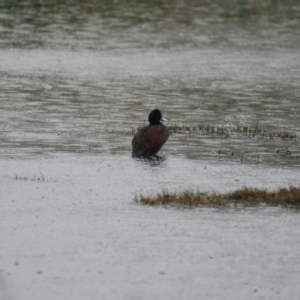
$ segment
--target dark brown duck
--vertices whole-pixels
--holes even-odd
[[[149,114],[148,120],[150,124],[142,128],[137,132],[132,141],[132,156],[140,158],[147,157],[155,156],[165,143],[170,135],[169,128],[162,124],[161,121],[166,121],[161,112],[157,108]]]

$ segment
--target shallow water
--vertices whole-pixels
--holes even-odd
[[[187,188],[198,189],[204,192],[225,192],[244,186],[271,188],[300,184],[299,106],[300,86],[300,6],[296,0],[286,4],[281,1],[165,1],[158,2],[104,1],[97,3],[91,1],[5,1],[0,3],[0,197],[3,202],[1,235],[8,242],[2,247],[0,273],[0,299],[51,299],[57,295],[62,299],[77,299],[95,299],[102,293],[106,299],[197,299],[298,299],[299,263],[299,213],[279,208],[262,208],[234,210],[203,209],[189,210],[144,207],[133,202],[138,193],[155,193],[165,189],[180,191]],[[187,125],[198,130],[187,133],[173,133],[161,152],[166,161],[155,165],[132,159],[130,155],[133,132],[147,120],[147,115],[154,108],[160,108],[168,120],[169,125]],[[247,127],[251,132],[242,133],[235,130]],[[217,127],[228,130],[223,134],[217,134]],[[209,132],[199,129],[204,126],[211,128]]]
[[[1,71],[5,74],[2,97],[3,115],[1,119],[2,137],[2,155],[15,156],[33,155],[37,153],[48,155],[63,151],[71,153],[95,154],[104,153],[117,154],[130,153],[132,130],[143,124],[152,108],[159,107],[167,117],[170,124],[185,124],[191,126],[206,124],[213,126],[260,128],[266,133],[265,137],[231,134],[227,137],[194,133],[190,135],[174,134],[164,149],[164,153],[196,159],[215,159],[214,154],[221,149],[227,153],[235,153],[232,159],[239,161],[245,156],[261,156],[259,161],[267,164],[299,167],[300,156],[299,147],[299,112],[297,83],[300,75],[285,85],[283,75],[278,79],[279,85],[273,82],[278,70],[269,69],[269,75],[258,75],[255,82],[247,77],[254,72],[266,72],[266,65],[273,63],[282,63],[287,70],[300,61],[298,54],[282,54],[274,59],[263,59],[259,56],[243,52],[241,61],[235,62],[236,53],[211,52],[200,50],[182,50],[173,54],[166,51],[129,54],[115,54],[105,53],[100,55],[95,51],[75,52],[34,50],[26,51],[13,49],[1,52],[0,56],[5,63]],[[227,70],[224,75],[219,70],[204,72],[209,69],[208,57],[234,63],[236,68]],[[269,134],[275,135],[284,132],[292,132],[296,137],[292,139],[268,138]],[[288,157],[276,155],[277,150],[286,148],[292,153]],[[14,57],[19,57],[17,66]],[[294,73],[299,73],[300,67]]]
[[[62,299],[93,299],[101,297],[108,299],[192,299],[200,298],[219,299],[297,299],[299,292],[299,213],[291,210],[274,207],[235,209],[183,209],[141,206],[132,201],[135,195],[154,192],[166,188],[173,191],[185,188],[198,188],[204,191],[225,191],[250,183],[255,186],[274,188],[282,184],[297,184],[294,170],[279,168],[270,168],[267,174],[264,167],[243,166],[234,164],[212,163],[188,160],[183,165],[182,158],[170,156],[159,167],[131,159],[128,155],[93,157],[82,156],[72,158],[67,154],[59,157],[21,160],[0,160],[1,165],[7,175],[1,178],[1,197],[2,201],[1,228],[2,243],[1,250],[0,287],[5,299],[51,299],[55,297]]]

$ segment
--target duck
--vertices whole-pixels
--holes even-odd
[[[139,129],[135,135],[132,140],[132,157],[139,158],[146,158],[157,157],[157,154],[162,147],[168,139],[170,134],[169,128],[160,122],[164,121],[168,121],[164,117],[159,109],[155,109],[150,112],[148,118],[149,124]]]

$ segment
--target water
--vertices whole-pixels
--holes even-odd
[[[261,128],[267,135],[288,132],[294,133],[297,138],[285,140],[279,139],[272,140],[230,135],[227,139],[213,135],[205,136],[196,134],[183,137],[175,134],[164,150],[166,155],[170,154],[192,158],[210,159],[213,154],[221,150],[234,155],[231,159],[246,162],[248,156],[260,156],[260,161],[270,165],[299,166],[299,85],[300,71],[298,23],[299,6],[264,2],[237,3],[229,9],[223,2],[206,2],[199,4],[193,2],[161,3],[151,4],[147,2],[138,4],[119,2],[113,6],[108,3],[94,4],[89,2],[61,3],[23,1],[15,4],[3,2],[2,7],[1,60],[1,90],[2,116],[0,125],[4,133],[1,137],[2,155],[27,155],[39,153],[50,155],[62,151],[73,153],[102,152],[114,154],[128,153],[130,149],[131,130],[144,123],[151,108],[158,107],[167,115],[170,124],[185,124],[192,126],[207,124],[214,126]],[[292,152],[289,158],[277,156],[277,151],[287,148]]]
[[[165,189],[176,191],[191,188],[207,192],[225,192],[244,186],[274,188],[300,183],[299,106],[300,86],[300,4],[296,1],[138,1],[0,1],[0,197],[3,202],[1,235],[6,242],[0,255],[0,299],[51,299],[57,294],[63,299],[68,299],[73,289],[73,299],[99,298],[99,284],[106,299],[199,299],[298,299],[299,263],[299,218],[297,213],[278,208],[261,208],[240,210],[218,210],[210,209],[184,210],[142,207],[132,201],[138,193],[155,193]],[[173,133],[160,153],[167,159],[156,166],[130,158],[133,131],[145,122],[152,108],[160,108],[168,120],[168,125],[184,125],[199,129],[190,133]],[[252,129],[244,133],[236,132],[237,127]],[[38,283],[39,289],[32,292],[32,282]],[[223,134],[216,134],[217,128],[228,130]],[[211,131],[199,130],[204,126],[209,127]]]

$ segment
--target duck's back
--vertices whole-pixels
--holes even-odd
[[[140,129],[134,137],[132,141],[132,155],[136,157],[156,155],[161,148],[167,140],[170,134],[168,129],[165,125],[161,124],[155,125],[148,125]]]

